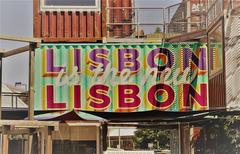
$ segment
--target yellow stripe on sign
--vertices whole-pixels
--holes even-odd
[[[42,77],[46,72],[46,49],[43,49],[42,58],[42,62],[41,60],[42,64]]]
[[[43,110],[47,110],[47,108],[46,103],[47,105],[46,96],[46,88],[44,85],[42,88],[42,108]]]
[[[69,88],[70,90],[69,103],[69,109],[72,110],[73,110],[73,102],[74,90],[74,86],[70,86]]]
[[[68,50],[70,50],[69,53],[69,69],[68,74],[71,74],[73,70],[74,62],[73,58],[74,56],[74,51],[72,47]]]
[[[118,96],[119,98],[118,93],[118,86],[114,86],[114,92],[113,99],[114,97],[114,102],[118,102]],[[114,103],[113,110],[113,111],[117,111],[118,109],[118,103]]]

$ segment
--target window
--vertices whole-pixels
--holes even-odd
[[[70,11],[74,10],[83,11],[99,11],[100,9],[100,0],[40,0],[41,2],[41,10],[52,11],[60,11],[58,10],[65,11]]]
[[[210,75],[213,75],[217,73],[223,69],[223,33],[222,20],[221,20],[218,25],[209,32],[208,37],[209,55],[209,67]]]
[[[96,152],[96,141],[91,141],[93,140],[88,141],[82,140],[81,141],[75,140],[77,141],[69,140],[53,140],[53,154],[95,154]]]

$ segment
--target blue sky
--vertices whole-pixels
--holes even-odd
[[[33,37],[33,10],[32,8],[33,4],[32,0],[0,0],[0,34],[11,35],[15,36],[28,37]],[[19,81],[23,83],[28,83],[28,53],[26,52],[9,58],[3,59],[3,82],[13,84]],[[136,6],[145,7],[165,7],[179,2],[182,0],[135,0]],[[26,43],[13,42],[0,40],[0,48],[7,50],[27,45]]]

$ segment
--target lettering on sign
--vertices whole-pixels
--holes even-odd
[[[48,45],[44,45],[40,48],[36,50],[35,97],[35,110],[82,110],[93,111],[116,112],[133,112],[153,110],[175,111],[203,110],[208,109],[207,94],[208,87],[207,80],[207,60],[206,47],[197,43],[191,45],[169,44],[170,47],[159,47],[152,45],[138,45],[118,47],[121,45],[109,45],[106,47],[98,46],[94,47],[83,45],[76,46],[62,45],[50,47]]]

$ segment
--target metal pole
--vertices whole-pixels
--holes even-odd
[[[171,10],[170,12],[171,7],[166,8],[168,9],[168,23],[170,23],[170,16]]]
[[[13,94],[11,94],[11,104],[12,106],[10,107],[14,108],[14,105]]]
[[[191,7],[190,9],[191,5],[190,7],[190,1],[187,1],[187,33],[190,32],[191,32]]]
[[[109,0],[107,0],[107,2],[106,7],[107,5],[106,10],[106,17],[107,23],[110,23],[110,15],[109,4]],[[109,32],[109,31],[111,27],[110,25],[106,25],[107,27],[107,38],[109,38],[110,37]]]
[[[0,54],[0,121],[2,118],[2,54]]]
[[[18,106],[17,103],[18,105],[17,99],[17,95],[15,96],[16,108],[18,108]]]
[[[139,39],[139,25],[138,21],[139,21],[138,17],[139,9],[135,9],[137,12],[137,19],[136,17],[137,21],[137,26],[136,30],[137,30],[136,34],[138,39]]]
[[[165,37],[166,34],[165,25],[165,12],[164,14],[165,10],[163,10],[163,38],[162,42],[164,45],[166,35]]]

